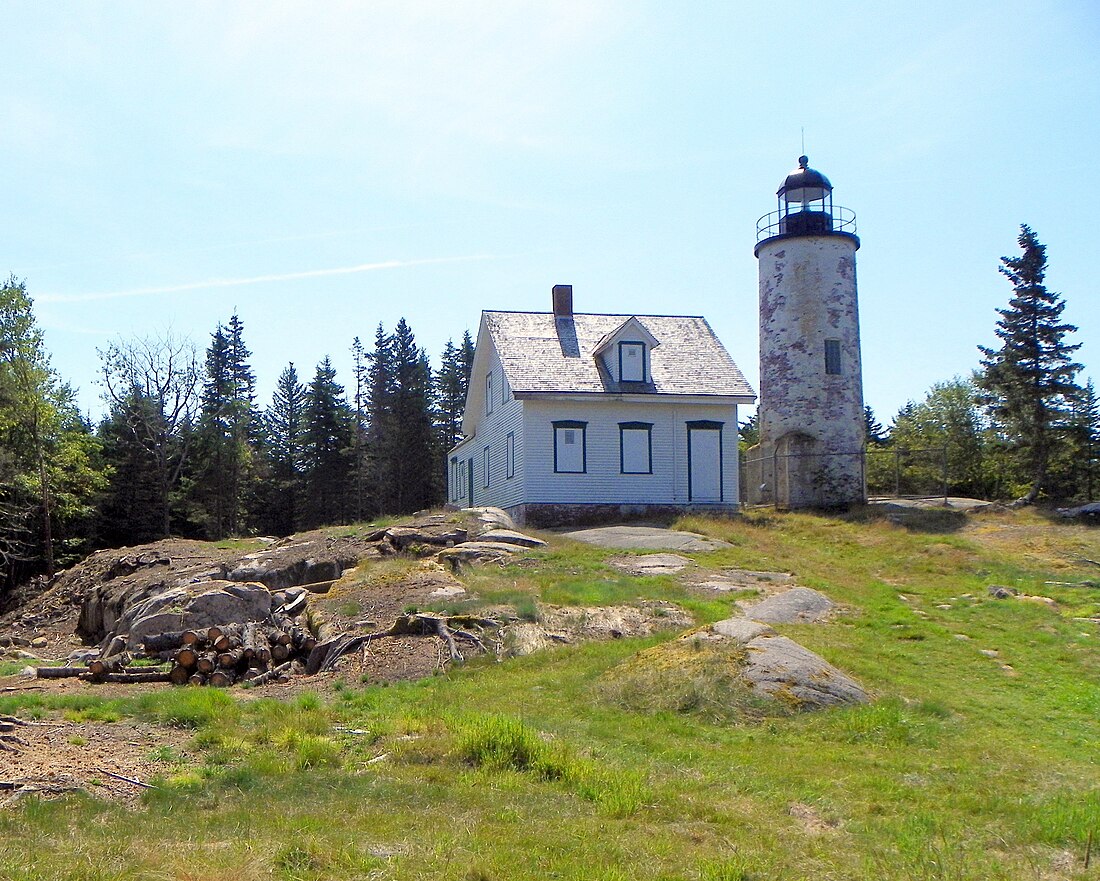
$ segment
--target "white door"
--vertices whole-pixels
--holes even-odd
[[[689,426],[688,434],[689,488],[689,502],[722,502],[722,485],[721,462],[722,458],[721,427],[701,427]]]

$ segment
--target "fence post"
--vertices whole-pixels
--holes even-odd
[[[773,459],[772,485],[773,509],[778,510],[778,469],[777,465],[778,459],[778,446],[773,444]]]

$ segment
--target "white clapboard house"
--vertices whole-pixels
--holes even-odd
[[[518,522],[542,525],[657,513],[678,509],[733,510],[739,504],[737,405],[753,403],[755,394],[704,318],[696,316],[573,314],[571,285],[556,285],[551,313],[488,311],[482,313],[462,427],[463,438],[448,455],[448,497],[458,507],[489,505],[505,508]]]

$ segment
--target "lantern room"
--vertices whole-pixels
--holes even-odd
[[[820,172],[808,166],[808,156],[799,156],[799,167],[788,175],[777,192],[777,211],[767,214],[757,222],[757,244],[778,237],[841,234],[855,236],[855,214],[849,210],[833,204],[832,186],[827,177]]]
[[[780,216],[780,232],[794,235],[819,233],[831,231],[832,206],[832,186],[824,175],[808,166],[808,156],[799,156],[799,167],[787,176],[783,184],[777,191],[778,205]]]

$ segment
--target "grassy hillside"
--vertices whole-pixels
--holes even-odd
[[[284,701],[205,689],[168,689],[124,699],[0,694],[0,713],[106,719],[136,718],[193,731],[186,748],[169,756],[174,766],[134,811],[86,797],[24,802],[0,814],[1,879],[568,879],[954,879],[1100,879],[1100,839],[1088,870],[1082,864],[1090,831],[1100,838],[1100,628],[1085,619],[1100,617],[1100,532],[1017,513],[979,515],[968,521],[930,515],[906,527],[877,519],[772,514],[731,520],[685,519],[679,525],[729,541],[733,547],[693,556],[704,567],[786,571],[845,606],[832,623],[777,628],[860,680],[878,699],[869,706],[798,715],[735,702],[716,715],[704,702],[675,713],[624,710],[607,689],[608,671],[670,636],[568,647],[501,663],[485,659],[419,682],[380,688],[339,680]],[[597,604],[655,597],[684,604],[701,622],[726,617],[735,598],[693,595],[672,577],[629,578],[602,562],[613,553],[555,539],[549,549],[505,568],[473,572],[466,583],[488,602]],[[1058,604],[988,596],[990,583],[1052,598]]]

